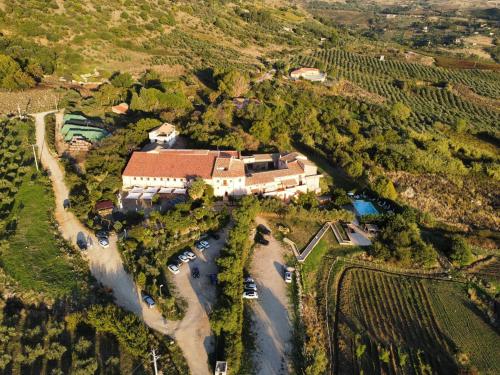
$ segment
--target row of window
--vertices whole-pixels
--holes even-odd
[[[185,182],[186,180],[187,179],[179,178],[180,179],[174,178],[161,178],[151,177],[153,178],[147,177],[133,177],[133,180],[136,181],[170,181],[177,182],[177,181],[181,182]]]

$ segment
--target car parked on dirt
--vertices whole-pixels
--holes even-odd
[[[194,267],[192,270],[192,277],[195,278],[199,278],[200,276],[200,272],[198,267]]]
[[[286,271],[284,275],[284,279],[286,283],[292,283],[292,272]]]
[[[271,234],[271,233],[270,229],[265,226],[266,225],[260,224],[257,226],[257,230],[258,232],[264,234],[262,235],[267,235]]]
[[[77,246],[83,251],[87,250],[88,246],[87,240],[85,239],[78,239],[77,242]]]
[[[148,295],[144,295],[143,297],[143,301],[147,304],[149,308],[153,308],[155,306],[155,302],[152,298],[152,297]]]
[[[266,246],[270,243],[269,242],[266,238],[265,240],[264,236],[259,232],[257,232],[255,236],[255,242],[256,242],[260,244]]]
[[[101,238],[98,238],[98,242],[100,246],[104,248],[108,248],[109,246],[109,242],[108,238],[103,237],[99,237]]]
[[[201,241],[196,242],[195,247],[201,252],[202,252],[210,247],[209,243],[206,241],[203,240]]]
[[[244,289],[246,290],[250,290],[257,291],[257,287],[255,283],[245,283],[244,285]]]
[[[182,254],[185,256],[190,260],[194,260],[198,257],[192,252],[190,251],[186,251]]]
[[[258,293],[256,291],[248,290],[243,292],[242,298],[247,299],[258,299]]]
[[[174,274],[178,274],[180,271],[179,267],[175,264],[169,264],[168,267],[169,271],[173,273]]]
[[[178,254],[178,258],[181,262],[185,263],[189,262],[189,258],[185,255],[184,254],[180,254],[179,256]]]

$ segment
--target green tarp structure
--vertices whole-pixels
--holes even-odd
[[[97,142],[109,135],[107,131],[103,129],[95,127],[87,126],[81,126],[69,124],[66,124],[62,127],[61,132],[65,141],[68,142],[75,136],[81,136],[85,138],[91,142]]]
[[[65,114],[63,118],[63,123],[65,123],[70,120],[80,120],[84,121],[88,119],[84,117],[84,116],[76,114]]]
[[[69,142],[75,136],[79,136],[83,137],[92,143],[97,142],[109,135],[107,131],[98,127],[84,125],[70,124],[66,123],[73,120],[82,121],[87,121],[88,119],[82,115],[74,114],[65,114],[63,118],[64,125],[61,130],[62,135],[64,136],[64,141]]]

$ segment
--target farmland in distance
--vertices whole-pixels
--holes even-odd
[[[345,271],[339,285],[340,290],[338,316],[335,323],[335,366],[338,374],[362,373],[367,374],[419,374],[434,373],[451,374],[456,373],[461,369],[476,369],[483,374],[500,374],[500,354],[496,349],[500,336],[469,300],[464,285],[454,282],[441,281],[387,274],[382,272],[357,268],[353,268]]]

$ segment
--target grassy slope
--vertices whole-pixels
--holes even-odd
[[[32,181],[27,177],[21,186],[17,195],[14,210],[18,219],[16,232],[9,240],[10,248],[2,257],[6,271],[14,277],[24,288],[31,289],[53,295],[68,294],[77,284],[70,263],[64,257],[56,242],[55,230],[50,222],[50,212],[53,207],[53,198],[45,186],[36,180]]]
[[[110,72],[118,69],[139,72],[152,65],[163,71],[168,66],[181,65],[185,68],[205,68],[209,66],[230,65],[250,67],[261,64],[257,57],[270,51],[280,50],[289,43],[289,38],[301,43],[301,38],[288,35],[282,30],[278,33],[267,29],[256,23],[246,23],[232,10],[243,6],[222,5],[214,4],[209,5],[196,1],[185,1],[181,4],[162,0],[141,0],[119,1],[81,0],[66,2],[51,0],[52,4],[38,0],[13,0],[3,6],[4,20],[0,24],[0,31],[10,36],[16,36],[55,48],[62,55],[58,73],[72,74],[90,73],[95,68]],[[281,0],[263,6],[271,12],[276,24],[290,25],[299,24],[308,16],[297,10],[278,10]],[[261,2],[245,2],[245,7],[260,6]],[[39,16],[44,18],[43,25],[33,23]]]
[[[31,180],[31,175],[36,171],[33,166],[30,171],[26,174],[15,197],[15,202],[9,220],[16,219],[17,223],[15,231],[8,239],[9,246],[3,254],[1,259],[6,272],[20,283],[21,287],[37,291],[52,296],[67,294],[77,286],[77,278],[73,271],[73,267],[71,263],[62,252],[57,242],[57,233],[51,222],[51,214],[54,204],[52,193],[49,186],[48,177],[39,176]],[[19,127],[20,131],[18,138],[23,141],[19,147],[28,147],[30,134],[27,128]]]

